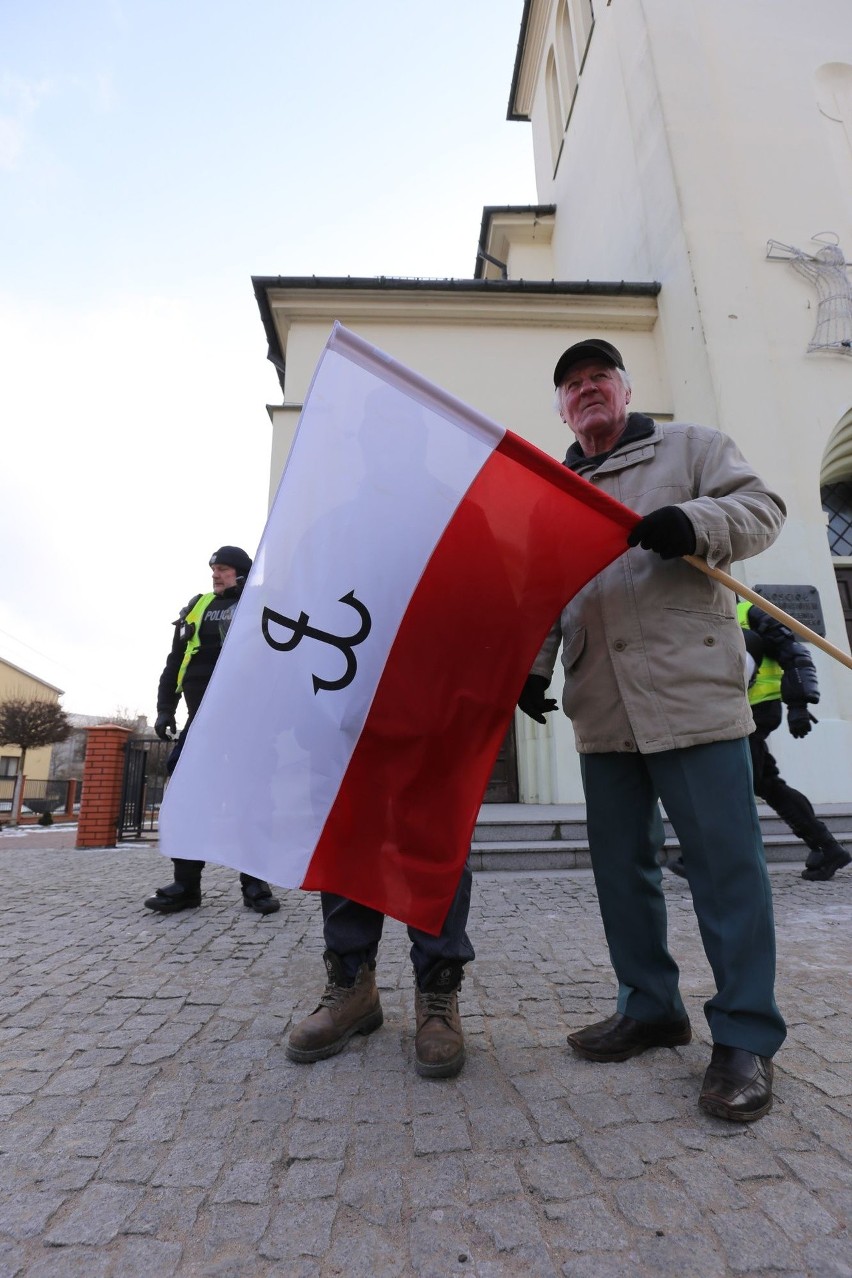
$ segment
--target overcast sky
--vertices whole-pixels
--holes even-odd
[[[265,523],[271,430],[264,405],[281,401],[250,282],[251,275],[382,275],[471,278],[483,205],[536,202],[529,125],[505,120],[523,0],[432,0],[428,6],[389,0],[311,2],[290,0],[5,0],[0,7],[0,550],[5,588],[0,599],[0,656],[64,690],[64,709],[83,714],[144,713],[153,721],[157,683],[171,640],[171,621],[190,596],[209,587],[209,554],[223,542],[255,550]]]

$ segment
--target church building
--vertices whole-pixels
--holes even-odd
[[[559,354],[573,342],[598,334],[619,347],[633,380],[633,407],[660,420],[695,421],[731,434],[754,467],[788,504],[788,521],[777,543],[761,555],[731,568],[732,574],[848,651],[852,624],[852,280],[852,35],[848,0],[518,0],[519,36],[514,66],[506,68],[509,119],[528,129],[535,159],[537,204],[485,208],[471,278],[446,280],[258,276],[253,285],[284,400],[269,410],[273,429],[270,493],[277,487],[312,373],[335,320],[560,460],[573,439],[553,409],[552,371]],[[847,803],[852,797],[852,672],[814,647],[822,697],[815,731],[802,744],[781,729],[771,740],[780,766],[816,803]],[[581,803],[582,793],[571,725],[555,713],[543,728],[519,713],[501,756],[490,797],[527,804]]]

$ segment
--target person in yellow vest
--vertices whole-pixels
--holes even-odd
[[[174,739],[177,734],[175,715],[181,696],[185,700],[187,719],[168,761],[167,772],[172,772],[210,679],[252,563],[250,556],[238,546],[223,546],[214,552],[209,562],[212,572],[212,590],[192,598],[177,618],[172,646],[159,682],[155,731],[160,740]],[[173,859],[174,881],[145,900],[145,907],[161,913],[172,913],[199,906],[201,902],[200,883],[204,860]],[[276,912],[281,906],[267,882],[241,872],[240,879],[244,905],[262,915]]]
[[[755,605],[740,600],[737,610],[739,622],[744,631],[748,651],[756,658],[756,667],[749,683],[748,698],[756,728],[748,738],[752,761],[754,793],[772,808],[809,849],[802,878],[811,881],[824,881],[832,878],[836,871],[848,865],[852,858],[816,815],[809,798],[787,784],[780,774],[777,763],[767,744],[768,736],[781,725],[784,704],[787,708],[787,724],[793,738],[805,738],[817,721],[808,707],[817,704],[820,697],[815,666],[809,652],[790,629]],[[677,876],[686,877],[682,857],[668,865]]]

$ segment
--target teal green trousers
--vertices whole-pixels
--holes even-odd
[[[747,738],[651,754],[611,753],[581,755],[591,857],[603,924],[613,967],[619,982],[618,1011],[642,1022],[660,1022],[686,1015],[678,986],[679,970],[667,947],[667,917],[658,856],[665,839],[658,801],[662,802],[680,844],[704,948],[717,991],[703,1006],[714,1042],[772,1057],[786,1036],[786,1027],[774,1000],[775,941],[772,899],[754,796]]]

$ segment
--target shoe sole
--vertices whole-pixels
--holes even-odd
[[[806,868],[800,876],[807,881],[828,881],[833,877],[836,871],[849,865],[852,860],[852,855],[846,853],[844,857],[837,857],[828,861],[824,861],[819,867],[812,870]]]
[[[337,1039],[323,1047],[312,1049],[301,1049],[287,1044],[285,1051],[287,1058],[297,1063],[309,1063],[328,1058],[339,1053],[355,1034],[367,1035],[378,1029],[383,1023],[383,1010],[379,1008],[352,1026]]]
[[[201,901],[191,904],[185,904],[173,906],[169,905],[162,906],[155,904],[150,904],[146,901],[143,905],[153,912],[164,914],[171,914],[181,912],[185,910],[199,908],[201,904]]]
[[[772,1107],[772,1096],[765,1105],[758,1109],[751,1112],[739,1112],[732,1110],[721,1102],[702,1097],[699,1098],[699,1106],[706,1112],[716,1117],[727,1121],[742,1122],[753,1122],[765,1116]]]
[[[438,1063],[423,1062],[415,1056],[415,1069],[418,1076],[426,1078],[447,1078],[457,1076],[461,1071],[465,1061],[465,1049],[463,1048],[449,1061]]]
[[[583,1058],[598,1063],[615,1063],[624,1061],[649,1050],[661,1047],[669,1048],[689,1044],[692,1038],[691,1027],[674,1032],[661,1038],[654,1042],[638,1046],[619,1052],[597,1052],[578,1043],[569,1034],[567,1041],[574,1051]]]

